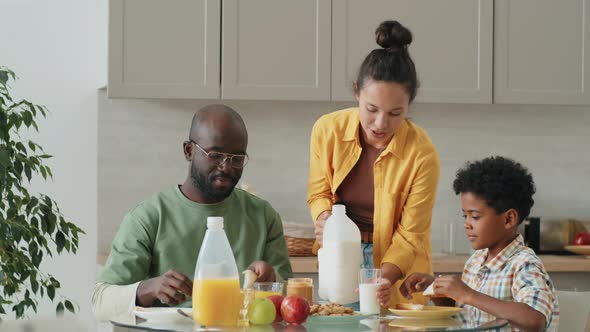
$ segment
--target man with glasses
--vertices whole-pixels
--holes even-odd
[[[108,320],[117,315],[130,312],[135,306],[170,306],[183,305],[190,306],[189,297],[192,293],[192,280],[199,251],[205,234],[207,216],[224,216],[224,228],[234,253],[239,271],[249,269],[256,273],[259,281],[274,281],[278,279],[291,277],[292,273],[279,214],[267,202],[235,187],[248,161],[247,148],[248,136],[244,122],[238,113],[225,105],[209,105],[196,112],[193,118],[188,140],[183,143],[184,158],[189,162],[189,173],[183,184],[174,186],[139,204],[126,215],[114,240],[109,258],[99,276],[93,294],[93,310],[98,320]]]

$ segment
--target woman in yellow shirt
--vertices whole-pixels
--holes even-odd
[[[432,274],[430,233],[432,213],[440,170],[440,165],[436,149],[425,131],[407,119],[409,105],[417,94],[418,82],[414,64],[407,49],[412,40],[411,32],[396,21],[384,21],[376,31],[376,41],[382,48],[373,50],[363,61],[353,88],[359,106],[324,115],[314,125],[311,136],[310,169],[308,184],[308,204],[315,224],[316,242],[315,251],[322,243],[323,230],[333,204],[337,202],[346,205],[347,215],[360,227],[362,238],[362,267],[382,267],[384,281],[378,291],[378,299],[385,307],[408,301],[399,292],[399,285],[404,277],[416,271]],[[427,302],[423,297],[414,296],[413,302]]]

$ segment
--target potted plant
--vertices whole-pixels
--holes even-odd
[[[39,300],[46,296],[56,304],[56,312],[62,312],[66,309],[74,313],[75,309],[73,303],[59,294],[60,285],[59,280],[39,269],[44,258],[65,252],[77,253],[79,235],[84,233],[80,228],[65,219],[54,200],[47,195],[30,192],[27,187],[34,176],[40,175],[46,180],[52,177],[52,171],[45,161],[52,157],[46,153],[40,145],[28,139],[22,139],[21,134],[30,129],[38,130],[37,118],[46,116],[48,109],[25,100],[14,100],[11,96],[8,82],[15,79],[15,74],[7,68],[0,66],[0,320],[9,312],[15,312],[16,318],[21,318],[31,309],[36,312]]]

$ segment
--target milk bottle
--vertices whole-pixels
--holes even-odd
[[[228,240],[223,228],[223,217],[209,217],[207,221],[207,230],[198,256],[194,279],[192,299],[193,305],[193,319],[206,326],[237,326],[241,302],[239,277],[236,262]]]
[[[359,273],[361,257],[361,240],[360,231],[353,221],[346,216],[344,205],[337,204],[332,207],[332,214],[326,222],[323,234],[323,247],[318,251],[319,275],[319,287],[318,294],[322,299],[337,303],[344,304],[352,303],[358,301],[358,295],[355,291],[359,284]]]

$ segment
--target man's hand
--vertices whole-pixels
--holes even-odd
[[[276,281],[275,272],[273,266],[266,262],[262,261],[256,261],[251,263],[248,269],[256,273],[257,277],[256,282],[272,282]]]
[[[446,275],[444,276],[440,276],[435,279],[433,287],[435,295],[448,297],[453,299],[457,302],[461,303],[465,303],[465,298],[470,295],[474,291],[470,287],[463,283],[460,276],[454,275]]]
[[[412,298],[412,293],[421,292],[425,290],[434,280],[434,278],[432,275],[421,273],[413,273],[405,279],[400,288],[400,292],[405,298],[410,299]]]
[[[152,305],[157,300],[167,305],[174,306],[186,301],[186,298],[192,294],[193,283],[191,279],[180,273],[174,270],[169,270],[162,276],[142,281],[138,286],[136,296],[138,305],[148,307]]]
[[[331,211],[326,210],[321,213],[318,217],[315,224],[315,230],[314,232],[316,237],[316,241],[317,241],[320,247],[322,247],[323,243],[323,232],[326,221],[331,215]]]

